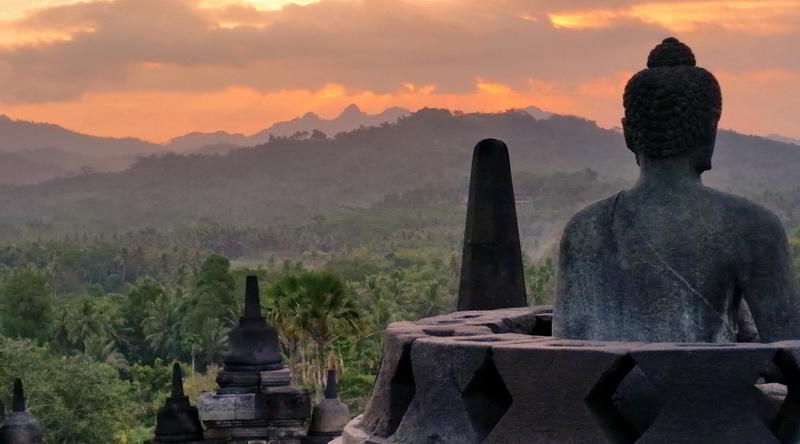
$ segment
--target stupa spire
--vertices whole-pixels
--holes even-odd
[[[336,373],[336,369],[329,369],[327,372],[327,381],[325,391],[325,399],[336,399],[338,396],[338,386]]]
[[[247,276],[246,280],[244,318],[262,318],[258,280],[256,276]]]
[[[526,306],[527,302],[525,290],[518,226],[508,150],[502,141],[494,139],[484,139],[475,146],[473,154],[463,251],[458,303],[458,310],[483,310]]]
[[[177,361],[173,365],[172,380],[171,397],[176,399],[184,397],[182,371],[180,365]]]
[[[20,378],[15,378],[13,385],[12,410],[12,412],[24,412],[26,409],[26,404],[23,385]]]
[[[190,404],[189,399],[184,393],[182,371],[180,364],[176,362],[173,365],[171,391],[171,396],[166,399],[163,407],[158,411],[155,432],[154,444],[169,443],[194,443],[203,440],[203,430],[199,418],[198,410]]]

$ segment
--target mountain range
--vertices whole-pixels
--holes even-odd
[[[576,171],[591,168],[604,181],[632,181],[637,171],[633,156],[626,148],[619,132],[598,127],[594,122],[576,117],[555,115],[537,120],[526,110],[511,110],[500,113],[460,113],[442,109],[423,109],[399,118],[396,122],[340,132],[331,137],[316,132],[273,137],[263,144],[230,150],[226,155],[182,154],[171,153],[145,156],[123,171],[107,173],[89,171],[32,185],[0,187],[0,231],[8,235],[34,227],[55,227],[90,231],[169,226],[200,221],[245,225],[299,221],[310,217],[370,205],[394,193],[404,193],[425,187],[466,189],[472,148],[481,138],[492,137],[504,140],[508,145],[515,174],[551,174],[555,171]],[[713,170],[704,176],[707,184],[742,194],[791,192],[790,197],[797,194],[796,184],[800,183],[800,151],[797,146],[729,131],[719,131]]]
[[[398,107],[392,107],[375,114],[364,113],[356,104],[350,104],[335,118],[325,119],[310,111],[301,117],[276,123],[251,135],[221,131],[211,132],[193,132],[174,138],[162,145],[135,138],[100,137],[74,132],[53,124],[16,120],[0,114],[0,184],[12,184],[25,185],[74,174],[86,169],[107,172],[121,171],[130,166],[139,157],[169,151],[179,153],[224,154],[233,149],[267,143],[271,137],[282,137],[317,130],[331,136],[363,127],[367,127],[396,122],[399,118],[410,114],[409,110]],[[537,119],[547,118],[552,114],[533,106],[523,109]]]
[[[309,132],[317,130],[331,136],[341,132],[351,131],[362,126],[376,126],[381,124],[394,122],[399,118],[410,113],[407,109],[396,107],[389,108],[382,112],[375,114],[364,113],[356,104],[351,104],[344,109],[341,114],[332,119],[323,119],[313,112],[309,112],[300,117],[274,124],[270,127],[250,135],[220,131],[210,133],[194,132],[174,138],[164,145],[168,149],[177,152],[191,152],[195,151],[224,153],[234,147],[254,146],[268,142],[270,137],[288,136],[300,132]]]

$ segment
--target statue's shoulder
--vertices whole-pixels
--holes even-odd
[[[735,225],[748,232],[756,231],[766,233],[778,231],[783,232],[783,225],[779,218],[774,212],[763,206],[743,197],[710,188],[705,188],[710,199],[714,201],[716,207],[727,214],[729,220],[733,221]]]
[[[562,246],[569,244],[589,245],[602,240],[603,234],[607,232],[611,225],[615,208],[622,192],[613,195],[596,202],[589,204],[574,214],[565,227],[562,234]]]

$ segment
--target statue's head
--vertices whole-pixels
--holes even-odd
[[[626,85],[623,102],[625,113],[622,123],[627,147],[637,155],[637,161],[642,157],[653,159],[662,159],[678,157],[686,157],[694,161],[699,172],[710,169],[718,122],[721,114],[721,90],[715,77],[705,69],[696,66],[695,58],[690,48],[674,38],[667,38],[650,52],[646,68],[633,76]]]

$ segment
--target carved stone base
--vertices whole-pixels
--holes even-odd
[[[261,393],[238,393],[226,394],[202,393],[198,399],[198,409],[201,420],[206,428],[204,435],[206,440],[220,440],[226,442],[236,442],[241,439],[249,439],[257,441],[261,439],[271,440],[282,443],[299,441],[305,435],[310,414],[310,399],[308,391],[291,386],[281,386],[279,387],[265,387]]]
[[[382,366],[365,413],[348,424],[337,444],[368,444],[446,442],[473,443],[704,443],[800,443],[800,341],[787,341],[768,344],[736,343],[641,343],[562,340],[546,336],[533,336],[539,318],[547,321],[544,307],[458,313],[419,321],[392,323],[387,330]],[[768,390],[761,383],[777,374],[786,384],[789,393],[782,397],[780,387]]]
[[[218,394],[250,393],[254,393],[262,391],[266,388],[280,386],[288,386],[291,382],[291,374],[288,368],[284,367],[276,370],[258,371],[230,371],[224,370],[220,372],[217,377],[217,382],[220,387]]]

